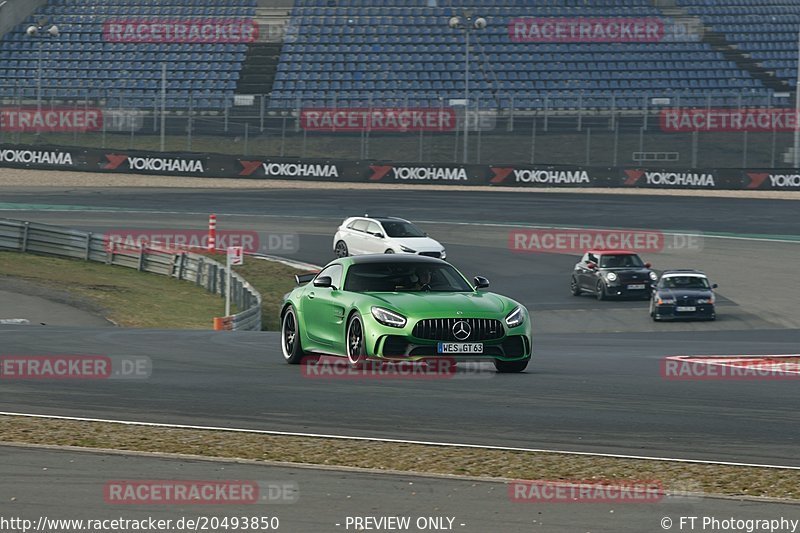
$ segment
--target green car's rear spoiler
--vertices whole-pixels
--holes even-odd
[[[309,282],[315,278],[318,272],[310,272],[312,273],[301,274],[295,275],[295,280],[298,286]]]

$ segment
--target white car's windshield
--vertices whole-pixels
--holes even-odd
[[[393,238],[419,238],[426,237],[425,233],[411,223],[404,221],[395,221],[386,220],[381,221],[387,236]]]

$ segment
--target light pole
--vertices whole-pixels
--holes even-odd
[[[450,18],[449,25],[451,29],[463,30],[465,37],[465,77],[464,120],[463,145],[463,164],[468,163],[469,104],[470,92],[469,94],[470,72],[470,35],[471,31],[484,29],[487,25],[486,19],[481,17],[475,17],[470,10],[464,10],[461,16],[454,16]]]
[[[47,22],[41,20],[38,24],[29,26],[26,30],[26,34],[30,37],[38,37],[37,94],[37,112],[41,112],[41,108],[42,78],[42,70],[43,36],[58,37],[59,35],[59,28],[55,25],[51,25],[46,28]]]

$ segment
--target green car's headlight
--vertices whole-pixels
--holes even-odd
[[[505,321],[508,327],[512,328],[520,325],[523,323],[525,316],[523,308],[520,306],[514,309],[510,314],[506,316]]]
[[[407,321],[406,318],[399,314],[384,308],[378,307],[372,307],[371,312],[374,318],[381,324],[388,326],[401,328],[405,326]]]

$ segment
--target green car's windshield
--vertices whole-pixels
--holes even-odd
[[[425,233],[411,223],[405,221],[383,220],[381,223],[388,237],[397,238],[421,238],[426,236]]]
[[[427,262],[408,262],[382,263],[364,263],[351,265],[347,272],[344,290],[356,292],[470,292],[474,289],[468,284],[455,268],[447,264],[439,264]]]

